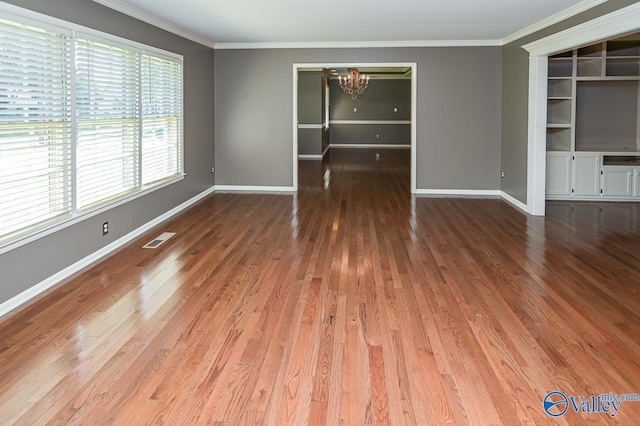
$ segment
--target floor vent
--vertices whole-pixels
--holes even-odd
[[[143,248],[151,248],[153,249],[158,247],[166,241],[175,235],[176,235],[176,233],[168,232],[164,232],[150,242],[143,246]]]

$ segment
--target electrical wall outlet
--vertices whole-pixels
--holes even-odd
[[[102,228],[102,234],[103,236],[108,234],[109,230],[109,225],[108,221],[104,222],[103,221]]]
[[[501,171],[501,178],[505,178],[505,171]]]
[[[211,170],[212,175],[215,171],[215,169],[212,165]]]

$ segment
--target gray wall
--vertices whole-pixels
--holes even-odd
[[[503,46],[502,63],[502,132],[501,167],[505,172],[506,176],[501,185],[502,190],[519,200],[527,203],[527,148],[528,120],[528,53],[521,47],[526,44],[606,14],[626,6],[637,3],[637,0],[610,0],[604,3],[575,16],[530,35]]]
[[[407,145],[411,143],[411,124],[337,124],[335,123],[330,125],[330,134],[331,144],[336,145],[363,144]]]
[[[298,124],[322,124],[323,114],[323,79],[320,71],[309,71],[307,72],[300,72],[298,78]],[[298,129],[298,155],[322,155],[322,139],[323,129]]]
[[[330,79],[330,97],[331,101],[330,120],[411,120],[411,79],[378,79],[370,80],[369,86],[363,95],[359,95],[354,101],[350,95],[343,93],[337,80]],[[398,113],[393,112],[394,107],[398,107]],[[357,106],[357,112],[352,111]]]
[[[322,75],[318,70],[311,72],[300,72],[298,78],[298,122],[301,124],[322,124]]]
[[[298,155],[321,155],[323,150],[322,142],[323,134],[323,129],[306,129],[298,129]]]
[[[499,190],[501,105],[501,47],[460,47],[456,48],[399,48],[329,49],[215,50],[216,155],[216,184],[239,185],[292,186],[292,168],[293,148],[292,133],[293,63],[354,63],[417,62],[417,70],[417,185],[418,189],[464,189]]]
[[[184,137],[186,178],[180,182],[152,193],[31,243],[0,255],[0,303],[5,301],[135,229],[212,186],[214,182],[210,169],[214,162],[214,125],[213,81],[214,55],[212,49],[184,39],[87,0],[8,0],[7,2],[88,27],[183,55],[184,59]],[[108,236],[101,236],[101,222],[109,220],[110,231]]]
[[[411,79],[375,79],[370,81],[368,89],[354,100],[340,89],[338,80],[330,80],[331,99],[330,120],[411,120]],[[411,141],[411,126],[406,124],[334,124],[330,126],[331,144],[388,144],[409,145]],[[393,112],[396,107],[398,112]]]
[[[576,95],[576,111],[575,132],[576,150],[587,151],[615,151],[637,151],[638,93],[638,81],[578,81]]]

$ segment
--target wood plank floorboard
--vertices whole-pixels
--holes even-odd
[[[640,203],[548,202],[546,217],[529,217],[500,199],[412,197],[409,192],[409,150],[360,150],[334,149],[321,161],[299,161],[300,190],[296,195],[216,193],[17,311],[0,318],[0,425],[205,424],[228,425],[393,425],[639,424],[640,402],[622,401],[617,414],[576,412],[569,401],[565,415],[551,418],[543,409],[543,398],[553,390],[572,396],[640,393]],[[142,245],[163,231],[178,233],[156,250],[141,249]]]

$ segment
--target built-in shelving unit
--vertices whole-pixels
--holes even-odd
[[[547,116],[547,197],[558,199],[632,199],[640,201],[640,100],[640,33],[573,49],[548,57]]]

